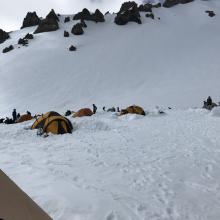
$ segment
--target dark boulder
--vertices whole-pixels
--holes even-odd
[[[28,40],[23,38],[21,38],[18,40],[18,44],[25,46],[28,45]]]
[[[40,33],[47,32],[55,31],[59,29],[59,26],[57,20],[53,19],[51,19],[45,18],[47,19],[43,19],[40,23],[36,30],[35,30],[34,34]]]
[[[23,38],[26,39],[30,40],[34,39],[34,38],[33,34],[28,34],[30,33],[26,34],[27,35]]]
[[[108,11],[104,14],[107,15],[111,13]]]
[[[3,49],[2,53],[6,53],[11,51],[15,48],[11,45],[10,46]]]
[[[174,6],[178,4],[185,4],[195,1],[193,0],[165,0],[164,4],[163,2],[163,7],[169,8]]]
[[[73,18],[73,20],[91,20],[91,16],[92,18],[91,14],[88,9],[84,8],[82,11],[82,12],[77,13]]]
[[[70,22],[70,17],[65,17],[64,22],[65,23]]]
[[[185,4],[195,1],[193,0],[179,0],[179,3],[181,4]]]
[[[216,14],[215,15],[214,11],[212,11],[206,10],[208,11],[204,11],[208,14],[209,17],[214,17]]]
[[[100,11],[101,10],[96,9],[95,13],[91,14],[89,10],[85,8],[82,11],[82,12],[77,13],[73,18],[73,20],[84,20],[93,21],[97,23],[98,22],[103,22],[105,21],[104,16]]]
[[[0,44],[7,40],[8,38],[9,40],[9,34],[1,29],[0,30]]]
[[[68,31],[64,31],[64,37],[69,37],[69,32]]]
[[[54,10],[53,8],[46,17],[46,19],[53,19],[57,21],[59,21],[59,19]]]
[[[154,14],[152,13],[148,13],[144,16],[154,19]]]
[[[138,7],[140,8],[138,8],[140,12],[152,12],[152,5],[148,3],[144,5],[143,4]]]
[[[118,12],[116,17],[115,18],[115,23],[118,25],[124,25],[128,23],[129,22],[135,22],[139,24],[143,23],[141,22],[139,10],[136,3],[134,2],[124,2],[121,7],[119,12]]]
[[[69,47],[69,51],[76,51],[76,47],[72,45]]]
[[[179,0],[165,0],[164,4],[163,2],[163,7],[168,8],[172,7],[178,4],[179,4]]]
[[[86,28],[87,26],[87,25],[84,20],[80,20],[82,21],[80,22],[83,28]]]
[[[21,29],[28,27],[39,25],[40,21],[40,19],[36,13],[37,12],[28,12],[26,16],[23,21],[23,23]]]
[[[161,3],[157,3],[157,4],[152,5],[152,8],[160,8],[162,6]]]
[[[92,21],[97,22],[95,23],[100,22],[105,22],[104,16],[99,9],[96,9],[95,13],[93,14],[92,15]]]
[[[78,23],[74,25],[71,31],[72,34],[76,35],[80,35],[84,34],[84,29],[83,31],[82,24],[80,23]]]

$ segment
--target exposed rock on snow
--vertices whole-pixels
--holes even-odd
[[[104,16],[97,8],[94,14],[91,14],[89,10],[85,8],[81,11],[83,12],[80,12],[73,17],[73,20],[87,20],[97,22],[103,22],[105,21]]]
[[[71,31],[72,34],[76,35],[80,35],[84,34],[84,29],[83,31],[82,24],[80,23],[78,23],[74,25]]]
[[[139,24],[141,24],[142,23],[140,17],[140,15],[137,4],[134,2],[126,2],[124,3],[123,3],[120,10],[115,18],[115,23],[118,25],[124,25],[128,23],[129,22],[135,22]]]
[[[161,3],[156,3],[158,4],[154,4],[153,3],[152,8],[160,8],[162,6]]]
[[[69,48],[69,51],[76,51],[77,48],[75,46],[71,45]]]
[[[46,17],[46,19],[52,19],[58,21],[59,21],[59,19],[54,10],[53,8]]]
[[[65,23],[70,22],[70,17],[68,16],[69,17],[65,17],[64,22]]]
[[[152,18],[153,20],[154,18],[154,14],[152,13],[148,13],[144,16]]]
[[[23,38],[21,38],[18,40],[18,44],[23,45],[24,46],[28,44],[28,40]]]
[[[97,9],[96,10],[94,14],[92,14],[92,20],[97,23],[98,22],[104,22],[105,21],[104,16],[100,11],[101,10]]]
[[[138,8],[141,13],[142,12],[152,12],[152,5],[148,3],[146,4],[143,5],[142,3]]]
[[[13,45],[10,45],[10,46],[3,49],[2,53],[6,53],[12,51],[14,49]]]
[[[8,39],[9,39],[9,34],[1,29],[0,30],[0,44],[4,42]]]
[[[28,33],[28,34],[25,35],[24,39],[26,39],[30,40],[34,39],[34,38],[33,34]]]
[[[26,16],[23,21],[23,23],[21,29],[28,27],[39,25],[40,21],[40,19],[37,14],[36,12],[28,12]]]
[[[86,28],[87,26],[87,25],[84,20],[81,20],[80,22],[83,28]]]
[[[209,17],[214,17],[216,15],[214,11],[206,10],[208,11],[204,11],[208,14]]]
[[[36,30],[35,30],[34,34],[40,33],[47,32],[55,31],[59,29],[59,25],[56,19],[50,18],[45,18],[47,19],[43,19],[40,23]]]
[[[184,4],[189,3],[195,1],[193,0],[165,0],[164,4],[163,2],[163,7],[169,8],[174,6],[178,4]]]
[[[174,6],[178,4],[179,4],[179,0],[165,0],[164,4],[163,2],[163,7],[169,8]]]
[[[69,32],[68,31],[64,31],[64,37],[69,37]]]

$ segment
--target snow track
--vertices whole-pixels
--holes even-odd
[[[75,130],[73,134],[60,136],[51,136],[44,138],[36,136],[36,131],[26,130],[32,122],[19,125],[1,125],[0,137],[1,141],[0,152],[1,156],[0,167],[11,177],[56,220],[94,219],[101,220],[177,220],[181,219],[217,220],[220,215],[219,207],[220,203],[220,149],[220,134],[219,118],[211,115],[207,111],[196,109],[184,111],[170,110],[164,115],[149,114],[145,117],[130,115],[119,117],[111,113],[99,113],[93,117],[77,119],[71,119],[74,125]]]

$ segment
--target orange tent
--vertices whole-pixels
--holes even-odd
[[[88,108],[84,108],[82,109],[81,109],[75,113],[74,112],[73,117],[81,117],[88,116],[92,116],[93,114],[92,110]]]
[[[16,122],[19,123],[20,123],[31,120],[34,118],[29,114],[25,114],[23,115],[22,115],[18,118]]]

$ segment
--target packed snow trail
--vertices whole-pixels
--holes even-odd
[[[14,125],[0,125],[0,138],[1,142],[0,151],[1,156],[0,167],[56,220],[95,220],[141,220],[145,219],[170,220],[194,219],[205,220],[218,220],[220,215],[220,149],[220,118],[216,116],[218,112],[213,115],[206,110],[194,109],[185,111],[175,110],[168,111],[166,115],[159,115],[154,112],[149,113],[146,117],[131,115],[119,117],[111,113],[99,113],[91,117],[78,119],[70,118],[74,126],[74,131],[72,135],[52,136],[45,138],[37,136],[35,131],[27,129],[33,122]]]

